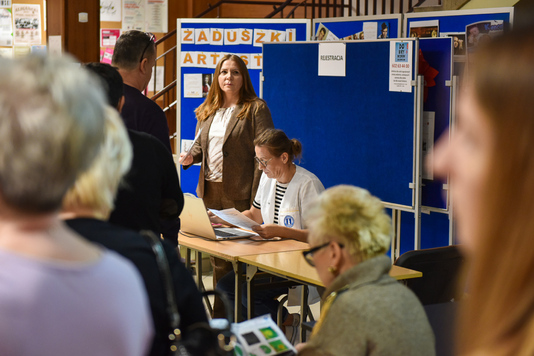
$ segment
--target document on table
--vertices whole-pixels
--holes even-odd
[[[212,213],[229,224],[234,225],[247,230],[252,230],[252,226],[261,225],[249,218],[244,215],[235,208],[230,209],[218,210],[213,209],[209,209]]]

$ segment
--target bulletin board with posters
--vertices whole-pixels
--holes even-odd
[[[319,40],[356,40],[386,38],[398,38],[401,36],[402,14],[389,14],[387,15],[360,16],[337,18],[319,18],[313,19],[313,29],[312,38]],[[324,38],[318,38],[319,30],[323,28],[321,36],[319,36]]]
[[[450,37],[454,38],[453,48],[456,61],[466,55],[470,50],[474,50],[478,42],[490,37],[510,28],[513,21],[513,7],[504,7],[500,8],[496,8],[434,12],[409,13],[404,15],[404,22],[403,31],[404,37]],[[471,27],[478,32],[476,35],[466,33]]]
[[[416,36],[421,38],[420,47],[428,56],[429,63],[443,61],[449,56],[441,50],[433,49],[433,39],[426,39],[421,37],[448,37],[452,40],[452,48],[453,62],[451,87],[438,89],[443,92],[453,89],[452,95],[448,101],[442,96],[431,97],[434,90],[429,87],[429,98],[425,105],[425,111],[436,112],[435,141],[439,138],[443,131],[446,135],[449,131],[448,123],[453,128],[456,102],[456,98],[460,95],[458,87],[470,54],[475,52],[477,44],[510,28],[513,23],[513,7],[508,7],[496,8],[435,12],[409,13],[404,16],[403,34],[412,37]],[[422,197],[423,212],[420,227],[422,236],[421,247],[426,248],[442,246],[455,243],[454,222],[449,206],[448,197],[448,182],[442,182],[428,177],[424,178],[423,183],[424,187]],[[415,227],[404,212],[401,235],[411,235]],[[452,121],[448,122],[438,118],[438,114],[445,109],[445,105],[450,105]],[[401,253],[414,248],[409,244],[401,243]]]
[[[303,148],[303,158],[298,164],[317,175],[326,188],[339,184],[350,184],[366,188],[389,206],[413,212],[416,208],[415,191],[420,188],[416,178],[416,146],[418,102],[415,80],[417,61],[417,41],[408,40],[413,57],[412,90],[408,92],[391,91],[389,73],[391,45],[397,42],[393,40],[336,42],[345,45],[346,53],[345,75],[335,76],[318,76],[318,61],[321,46],[330,44],[320,42],[264,44],[264,70],[263,93],[272,113],[275,127],[283,129],[290,138],[296,138],[301,141]],[[279,66],[279,58],[299,58],[294,66]],[[282,96],[279,88],[284,88]]]
[[[0,57],[12,57],[25,55],[31,52],[41,52],[46,51],[46,28],[44,0],[0,0]]]
[[[448,195],[447,182],[434,177],[432,169],[432,152],[436,141],[440,139],[443,135],[448,136],[454,108],[453,103],[453,53],[452,38],[448,37],[439,38],[420,38],[419,43],[420,54],[419,63],[419,73],[425,77],[425,86],[423,96],[422,158],[423,162],[421,196],[421,214],[418,227],[415,226],[415,221],[409,213],[401,212],[400,219],[400,236],[396,245],[399,255],[414,248],[412,241],[406,237],[414,236],[416,228],[420,230],[420,248],[431,248],[449,245],[451,236],[451,226],[449,218]]]
[[[311,25],[310,20],[304,19],[177,19],[178,40],[177,51],[177,122],[176,143],[181,146],[176,148],[176,152],[180,152],[187,148],[195,136],[196,120],[194,110],[202,103],[213,80],[213,73],[218,60],[225,54],[230,53],[239,55],[247,64],[253,85],[257,95],[262,98],[260,84],[262,67],[263,63],[262,44],[268,42],[287,42],[304,41],[309,38]],[[199,174],[199,166],[193,166],[186,170],[180,170],[181,187],[184,192],[195,193]],[[298,64],[285,58],[280,58],[279,63],[281,67],[292,68]]]

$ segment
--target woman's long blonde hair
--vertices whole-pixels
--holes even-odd
[[[468,288],[469,295],[461,312],[458,336],[458,350],[460,354],[509,355],[534,355],[534,46],[533,29],[520,34],[514,33],[495,40],[477,52],[474,63],[469,68],[469,83],[477,101],[491,125],[496,137],[496,142],[489,175],[484,185],[485,194],[477,236],[469,237],[480,242],[471,259]]]
[[[253,87],[248,70],[245,63],[239,56],[231,54],[227,54],[220,60],[215,69],[212,85],[204,102],[195,111],[196,116],[198,121],[204,121],[214,114],[224,103],[224,95],[219,85],[218,79],[222,65],[226,60],[234,61],[238,66],[243,79],[243,84],[240,90],[238,105],[243,105],[242,109],[238,115],[238,119],[251,118],[251,112],[256,111],[259,107],[253,105],[258,99]]]

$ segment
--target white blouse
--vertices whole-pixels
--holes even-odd
[[[228,108],[221,108],[217,111],[211,124],[208,136],[208,144],[207,167],[205,171],[205,180],[212,182],[222,182],[223,162],[223,154],[222,150],[226,129],[230,119],[234,111],[235,107]]]

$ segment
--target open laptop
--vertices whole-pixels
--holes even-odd
[[[219,240],[236,239],[257,236],[256,233],[235,228],[214,228],[212,225],[206,209],[203,200],[192,195],[184,194],[184,207],[180,217],[182,233],[195,235],[214,240]]]

